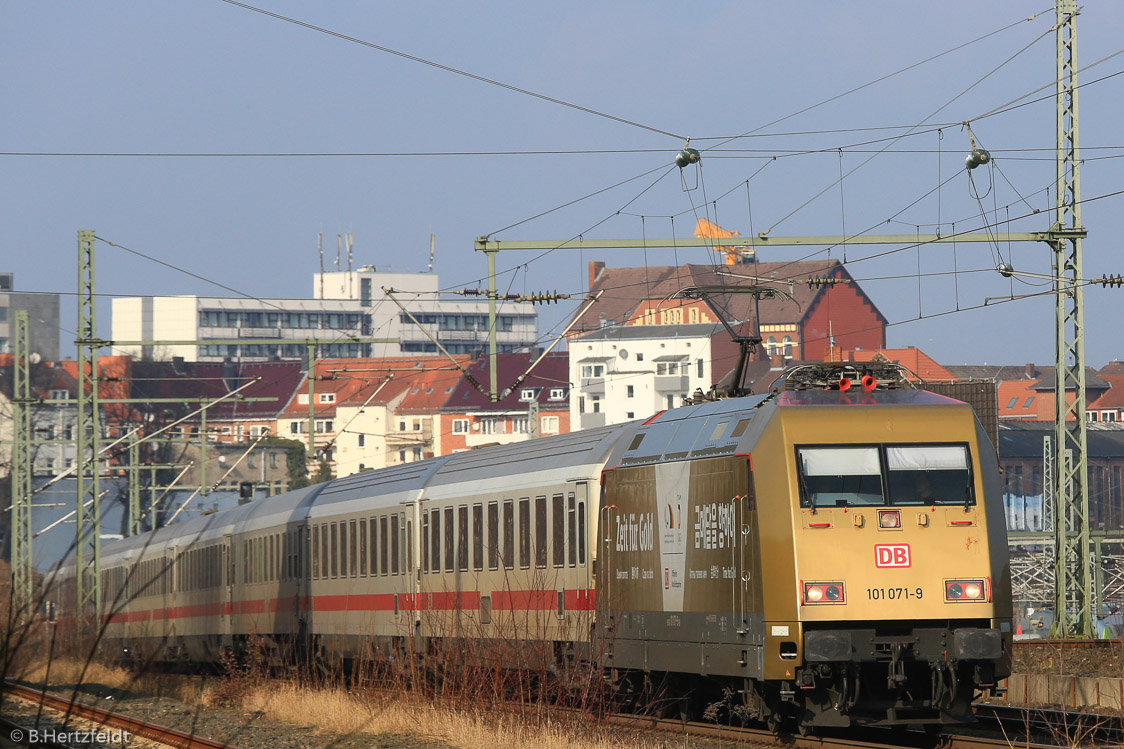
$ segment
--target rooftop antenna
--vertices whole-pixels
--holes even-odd
[[[347,262],[347,267],[349,273],[352,269],[354,239],[353,232],[348,232],[346,236]]]
[[[435,246],[435,234],[431,232],[430,237],[430,249],[429,262],[427,270],[427,273],[432,272],[434,262]]]
[[[318,243],[319,259],[320,275],[319,279],[320,289],[320,298],[323,298],[324,294],[324,254],[322,244],[322,232],[318,232]]]
[[[335,263],[336,272],[340,271],[341,265],[342,237],[342,235],[338,233],[337,236],[337,251]]]

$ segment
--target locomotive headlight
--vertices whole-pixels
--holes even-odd
[[[901,528],[901,520],[900,511],[894,510],[879,510],[878,515],[879,523],[879,527],[885,529],[896,529]]]
[[[987,588],[983,580],[976,579],[972,580],[949,580],[945,582],[946,601],[952,602],[975,601],[984,601],[987,596]]]
[[[842,582],[810,582],[803,585],[803,603],[808,604],[840,604],[845,603],[844,587]]]

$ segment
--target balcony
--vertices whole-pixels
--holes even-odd
[[[606,413],[586,413],[580,414],[581,429],[590,429],[605,426],[607,422],[606,417]]]
[[[654,387],[657,392],[668,392],[681,393],[686,392],[689,386],[689,376],[686,374],[675,374],[673,375],[655,375],[654,380]]]
[[[580,381],[581,394],[598,395],[604,396],[606,392],[606,380],[603,378],[583,378]]]

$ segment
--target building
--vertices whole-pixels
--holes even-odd
[[[722,324],[708,323],[661,326],[645,325],[611,326],[583,334],[568,341],[570,358],[568,380],[575,387],[569,401],[570,423],[577,429],[585,429],[646,418],[660,411],[680,406],[697,388],[705,392],[733,367],[738,353]]]
[[[692,265],[630,268],[607,268],[603,262],[589,262],[589,292],[603,291],[602,297],[579,317],[571,329],[572,338],[604,327],[712,324],[724,319],[747,335],[759,331],[766,352],[787,359],[826,360],[831,346],[847,349],[883,349],[887,320],[839,261],[766,262],[733,266]],[[748,286],[766,287],[775,295],[758,300],[754,294],[736,292]],[[707,298],[671,298],[688,287],[706,291]]]
[[[0,354],[14,353],[15,311],[28,311],[29,353],[37,354],[42,361],[57,361],[60,355],[59,336],[59,298],[57,294],[43,293],[21,293],[14,290],[14,275],[10,273],[0,273]]]
[[[30,406],[32,475],[52,475],[71,466],[76,458],[75,433],[77,421],[77,383],[73,373],[59,362],[37,362],[29,366],[30,388],[34,397],[47,401]],[[14,411],[12,401],[14,390],[14,354],[0,354],[0,478],[8,476],[11,468],[12,442],[14,435]]]
[[[179,357],[187,361],[254,361],[307,357],[306,340],[316,340],[318,358],[362,358],[438,352],[438,345],[426,335],[427,331],[451,354],[472,354],[487,351],[489,324],[487,300],[442,296],[437,274],[385,273],[366,265],[358,270],[314,274],[312,299],[235,299],[193,296],[113,298],[112,337],[118,341],[168,341],[164,344],[117,346],[120,350],[141,358],[163,360]],[[496,323],[497,345],[500,351],[530,350],[537,340],[537,314],[530,303],[505,302],[500,305]],[[407,314],[382,291],[391,288]],[[389,343],[373,343],[357,340],[365,338],[388,339]],[[238,344],[205,342],[238,339]]]
[[[519,352],[497,356],[497,381],[500,391],[511,390],[496,403],[473,384],[469,376],[486,387],[490,380],[488,357],[477,358],[467,369],[467,376],[461,377],[443,405],[433,413],[438,418],[435,428],[440,436],[440,454],[447,454],[488,445],[525,441],[533,436],[534,429],[532,404],[537,404],[538,411],[537,424],[540,437],[571,431],[570,404],[569,356],[563,352],[549,354],[531,371],[530,367],[537,357]]]

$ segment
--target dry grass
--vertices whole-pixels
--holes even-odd
[[[622,734],[619,730],[590,725],[588,719],[569,722],[525,722],[519,715],[439,706],[413,699],[409,696],[379,697],[349,693],[340,689],[311,690],[304,686],[282,683],[258,687],[245,696],[242,709],[262,712],[267,719],[311,727],[328,734],[352,735],[361,733],[403,735],[463,747],[519,749],[636,749],[652,746],[651,739],[644,740]]]
[[[98,662],[56,657],[48,664],[45,659],[37,659],[21,670],[15,677],[36,684],[48,684],[51,688],[70,687],[77,684],[92,685],[147,695],[171,698],[191,705],[200,699],[203,686],[198,681],[167,674],[137,674],[123,668]]]

